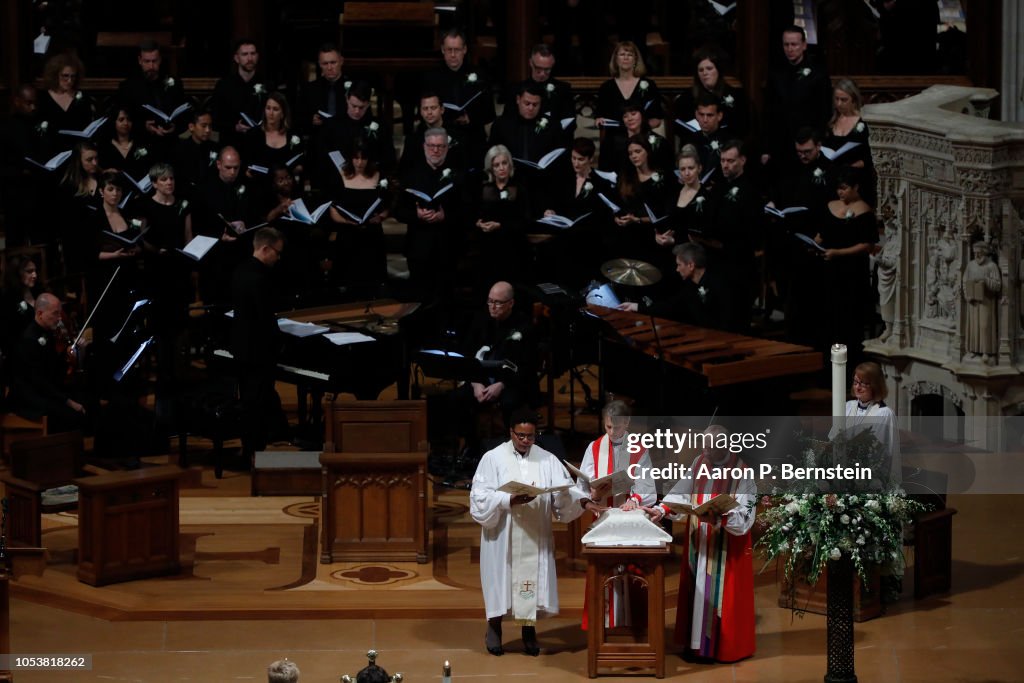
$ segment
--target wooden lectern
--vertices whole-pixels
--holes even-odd
[[[597,677],[599,667],[641,667],[654,668],[657,679],[665,677],[664,607],[664,558],[670,554],[669,545],[599,547],[587,543],[582,552],[587,559],[588,611],[588,675],[592,678]],[[604,587],[607,583],[627,575],[631,576],[628,580],[643,582],[646,586],[648,599],[647,609],[646,642],[637,641],[643,629],[640,625],[607,630],[604,616],[607,610]],[[643,576],[631,575],[624,569],[631,564],[642,572]]]
[[[79,488],[79,557],[78,580],[94,586],[178,573],[180,569],[179,538],[179,480],[183,470],[170,465],[82,478],[75,481]]]

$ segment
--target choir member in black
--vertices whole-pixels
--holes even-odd
[[[246,166],[246,176],[256,180],[265,187],[269,185],[268,173],[271,166],[278,165],[285,166],[297,173],[301,173],[305,162],[304,155],[305,148],[299,136],[293,132],[289,105],[283,94],[275,91],[268,94],[264,105],[262,124],[251,129],[245,134],[243,156]]]
[[[229,295],[229,278],[234,267],[246,257],[248,240],[243,241],[242,234],[252,222],[253,209],[250,197],[252,193],[249,188],[242,180],[240,172],[241,160],[237,151],[231,147],[226,147],[221,150],[215,165],[217,172],[209,177],[201,187],[197,197],[193,228],[196,233],[220,238],[221,243],[202,260],[200,268],[200,293],[205,304],[225,303]]]
[[[860,177],[864,179],[864,190],[861,196],[872,206],[876,204],[875,177],[869,143],[869,129],[861,117],[862,99],[860,90],[851,79],[843,78],[837,80],[833,92],[833,113],[821,146],[837,153],[844,145],[851,144],[856,145],[848,151],[832,158],[832,162],[838,167],[847,166],[861,169]]]
[[[629,164],[619,173],[616,192],[620,210],[613,218],[613,223],[606,241],[608,258],[632,258],[650,261],[656,257],[656,249],[653,240],[654,229],[647,209],[657,217],[665,215],[675,184],[670,182],[667,176],[667,169],[658,168],[653,165],[655,158],[651,144],[643,135],[630,138],[627,149]]]
[[[673,165],[673,152],[671,143],[651,129],[641,102],[636,100],[624,104],[621,120],[622,128],[622,135],[606,135],[602,144],[602,151],[599,161],[601,171],[617,173],[629,164],[627,149],[629,140],[636,136],[647,137],[653,152],[655,166],[667,169]]]
[[[158,416],[169,421],[171,417],[170,411],[177,384],[175,365],[181,335],[187,322],[188,308],[193,299],[191,269],[176,250],[183,248],[192,238],[191,201],[176,196],[176,180],[174,168],[163,162],[153,165],[149,172],[154,191],[152,197],[136,202],[135,207],[144,219],[147,229],[144,239],[145,274],[149,294],[152,300],[152,321],[156,335],[157,371],[156,395]]]
[[[807,52],[807,43],[805,31],[800,26],[790,26],[782,32],[783,50],[788,63],[771,71],[766,84],[765,97],[764,135],[765,141],[761,161],[765,165],[774,157],[781,161],[789,158],[790,146],[800,128],[807,126],[820,130],[825,127],[832,109],[832,86],[825,66],[816,62]]]
[[[613,50],[609,64],[610,78],[599,87],[595,119],[598,126],[602,128],[602,148],[606,145],[609,137],[626,137],[620,125],[624,105],[631,101],[639,101],[645,112],[649,125],[653,128],[658,128],[664,116],[661,93],[654,81],[646,76],[646,67],[635,44],[627,40],[617,44]]]
[[[324,215],[312,225],[290,218],[292,204],[301,199],[310,211],[315,209],[311,199],[305,196],[295,177],[288,168],[281,166],[272,166],[269,172],[269,190],[257,195],[254,221],[269,224],[281,231],[287,241],[289,256],[275,271],[275,281],[281,293],[297,298],[305,296],[316,286],[326,283],[332,272],[333,263],[330,259],[328,238],[330,223]]]
[[[338,48],[332,43],[325,43],[319,47],[317,61],[319,72],[318,77],[303,88],[301,95],[301,105],[297,121],[299,130],[310,135],[311,143],[315,146],[323,125],[332,117],[341,113],[345,105],[346,82],[342,77],[343,58]]]
[[[406,250],[411,286],[428,301],[447,290],[453,283],[461,247],[461,212],[465,182],[460,172],[447,163],[448,135],[446,129],[430,129],[424,134],[423,159],[409,170],[401,179],[401,186],[404,190],[396,206],[396,217],[407,224]],[[432,198],[428,200],[409,192],[413,190]],[[450,185],[439,197],[437,193]]]
[[[438,93],[443,106],[447,104],[465,108],[459,111],[445,107],[444,114],[445,128],[464,150],[462,159],[466,164],[466,173],[480,173],[482,160],[487,147],[485,126],[495,120],[495,110],[489,87],[480,72],[473,70],[466,60],[467,46],[465,35],[457,29],[451,29],[444,34],[441,47],[444,63],[435,70],[424,75],[422,91]]]
[[[189,111],[188,136],[177,141],[173,165],[175,171],[176,191],[181,197],[194,199],[199,188],[212,175],[216,172],[217,146],[210,140],[213,128],[211,112],[200,109]]]
[[[95,259],[95,236],[88,226],[95,224],[95,215],[100,209],[98,152],[95,144],[86,141],[76,144],[62,180],[58,197],[59,235],[66,274],[84,273],[91,269]]]
[[[184,90],[179,79],[162,71],[162,58],[159,47],[155,42],[147,40],[140,45],[138,59],[139,71],[120,83],[117,100],[130,108],[133,120],[142,122],[148,145],[156,148],[154,159],[168,159],[172,153],[174,139],[181,129],[177,120],[165,121],[142,107],[147,104],[170,116],[177,107],[185,103]]]
[[[549,116],[553,121],[558,122],[566,146],[570,145],[576,128],[576,109],[571,84],[553,77],[553,71],[556,63],[555,56],[548,45],[541,43],[534,46],[531,50],[528,62],[529,74],[521,85],[534,85],[542,95],[541,113]],[[506,101],[511,101],[520,90],[517,88],[509,93]]]
[[[356,80],[347,89],[344,108],[324,125],[324,136],[325,142],[319,162],[322,169],[324,178],[330,177],[336,169],[331,161],[326,157],[327,153],[337,150],[347,157],[352,151],[354,142],[358,137],[364,147],[369,147],[373,158],[385,173],[393,172],[395,165],[395,151],[391,135],[371,113],[372,88],[366,81]]]
[[[763,201],[758,191],[745,172],[746,158],[739,140],[731,140],[722,145],[720,158],[723,180],[717,184],[711,202],[712,213],[709,217],[708,238],[720,242],[722,246],[718,253],[709,253],[709,262],[733,288],[728,307],[723,313],[723,325],[730,331],[745,333],[749,331],[754,290],[759,278],[755,253],[762,239]]]
[[[36,298],[45,291],[39,275],[37,262],[27,253],[8,258],[4,274],[3,292],[0,298],[0,323],[3,327],[0,331],[0,370],[0,392],[9,385],[12,359],[19,340],[26,327],[31,323],[34,317]]]
[[[724,113],[718,101],[708,94],[704,94],[698,100],[694,110],[694,117],[699,129],[695,131],[683,127],[679,133],[680,145],[693,145],[700,155],[702,167],[711,171],[705,184],[713,185],[716,180],[720,180],[721,176],[719,172],[721,146],[727,139],[733,139],[731,133],[722,127]]]
[[[869,257],[874,244],[878,242],[878,232],[872,208],[860,197],[860,170],[847,168],[836,172],[836,199],[828,203],[820,231],[814,240],[824,249],[827,295],[827,310],[820,313],[829,316],[830,343],[844,343],[855,360],[860,356],[868,311],[874,311],[874,293],[870,285]]]
[[[48,158],[42,158],[43,145],[42,136],[37,130],[35,115],[37,104],[37,93],[34,87],[24,83],[11,92],[11,113],[0,122],[0,209],[5,217],[5,237],[7,247],[19,246],[32,242],[44,242],[43,235],[37,233],[35,226],[41,222],[37,210],[38,187],[53,183],[50,177],[34,183],[33,172],[27,167],[26,156],[44,162]],[[40,175],[53,175],[39,170]]]
[[[142,182],[156,159],[151,153],[149,147],[140,141],[140,136],[136,135],[130,110],[126,107],[114,107],[97,140],[99,165],[102,169],[123,172],[136,182]],[[135,192],[141,194],[137,187],[128,186]]]
[[[767,206],[779,210],[805,208],[787,213],[783,217],[769,216],[766,240],[766,252],[768,275],[784,304],[787,331],[790,339],[798,343],[822,346],[827,343],[819,339],[824,328],[820,325],[820,313],[825,305],[824,292],[821,283],[824,277],[822,260],[795,235],[812,238],[818,233],[822,210],[835,196],[833,164],[822,154],[820,134],[809,128],[798,130],[795,145],[797,164],[784,166],[785,172],[776,174],[775,181],[770,190],[770,201]]]
[[[564,139],[558,121],[541,112],[542,97],[540,91],[535,85],[521,84],[515,98],[515,108],[509,107],[492,125],[489,140],[490,147],[501,145],[508,149],[513,159],[518,162],[520,175],[517,184],[528,191],[538,206],[547,206],[547,198],[553,178],[567,170],[569,163],[562,146]],[[557,149],[563,149],[563,153],[545,168],[535,168],[526,162],[538,163],[545,155]],[[531,214],[540,212],[526,207]],[[485,174],[489,168],[485,164]]]
[[[731,138],[744,139],[749,121],[749,103],[743,91],[732,87],[726,81],[724,70],[725,54],[713,48],[702,48],[694,55],[695,65],[694,82],[691,89],[681,94],[676,100],[673,108],[681,122],[688,122],[690,114],[695,111],[698,102],[706,96],[717,102],[723,115],[721,126]],[[677,122],[677,135],[679,130]]]
[[[551,241],[545,244],[538,254],[538,275],[542,280],[568,283],[574,288],[582,287],[597,275],[603,255],[601,229],[603,222],[608,221],[607,210],[598,195],[602,193],[610,198],[615,196],[615,186],[594,171],[596,147],[590,138],[576,138],[573,143],[570,158],[573,172],[554,184],[554,191],[548,198],[552,203],[544,211],[545,217],[558,216],[578,222],[568,228],[556,228]],[[531,230],[541,231],[543,226],[535,223]]]
[[[494,145],[487,151],[484,160],[486,181],[481,188],[472,230],[478,250],[476,258],[476,286],[482,292],[497,278],[504,280],[523,276],[526,251],[526,227],[531,215],[529,189],[517,179],[511,152],[503,145]]]
[[[425,131],[434,128],[443,128],[444,110],[439,96],[431,92],[421,94],[418,110],[420,119],[413,133],[405,137],[402,156],[399,163],[399,176],[403,175],[412,167],[419,163],[423,157],[422,149]],[[461,160],[463,150],[458,141],[449,135],[449,148],[446,162],[459,170],[465,170],[465,165]]]
[[[60,300],[52,294],[42,292],[36,300],[33,319],[25,328],[18,341],[12,365],[12,385],[7,407],[10,411],[32,420],[47,416],[49,431],[56,433],[84,428],[87,424],[85,401],[78,397],[73,397],[66,387],[68,354],[58,351],[57,341],[64,341],[67,331],[62,329],[62,312]]]
[[[677,179],[680,185],[678,194],[674,203],[670,208],[671,216],[667,224],[656,227],[654,239],[658,249],[659,256],[656,263],[663,272],[663,280],[672,280],[664,277],[676,267],[673,250],[677,243],[684,243],[688,240],[699,244],[704,242],[708,215],[710,214],[709,191],[701,182],[703,169],[698,151],[691,145],[684,145],[677,158]]]
[[[377,298],[380,286],[387,278],[386,258],[387,250],[382,224],[390,214],[392,199],[389,180],[382,172],[373,153],[375,148],[367,141],[357,138],[352,142],[351,153],[339,174],[337,190],[332,196],[333,205],[328,211],[337,231],[332,251],[334,280],[364,295],[360,298]],[[367,213],[375,203],[377,207],[364,219]]]
[[[39,121],[47,121],[46,129],[51,142],[48,146],[50,156],[71,147],[74,143],[81,138],[59,134],[59,130],[82,131],[93,121],[94,116],[92,99],[79,89],[78,84],[84,76],[84,68],[80,60],[72,53],[60,53],[49,58],[44,66],[43,79],[44,89],[38,97],[37,117]]]
[[[271,270],[280,259],[284,244],[283,235],[272,226],[258,229],[252,241],[252,256],[247,258],[235,268],[231,276],[231,303],[234,311],[230,339],[230,348],[238,373],[240,398],[242,405],[242,442],[243,462],[250,462],[256,451],[264,450],[268,441],[284,436],[287,432],[287,424],[275,386],[276,363],[281,344],[274,306],[275,292]]]
[[[210,108],[214,116],[214,128],[219,132],[221,144],[239,145],[244,134],[263,119],[263,105],[269,89],[262,79],[257,77],[257,70],[259,62],[259,52],[254,42],[248,38],[236,41],[232,59],[233,65],[228,74],[218,80],[210,104]]]
[[[690,324],[705,328],[728,329],[725,317],[730,307],[731,292],[725,284],[729,281],[716,274],[715,270],[709,267],[705,250],[701,245],[687,242],[673,247],[677,271],[683,281],[683,286],[667,298],[651,301],[646,298],[640,302],[624,302],[617,307],[621,310],[631,311]]]

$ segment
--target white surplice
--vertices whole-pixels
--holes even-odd
[[[510,440],[483,455],[474,476],[470,496],[470,510],[472,518],[481,525],[480,571],[487,619],[508,614],[512,607],[512,530],[513,518],[510,494],[497,491],[505,483],[515,480],[541,487],[572,485],[572,481],[564,467],[552,453],[533,444],[524,458],[515,452]],[[570,522],[581,514],[580,496],[571,489],[563,492],[541,495],[529,504],[536,507],[537,515],[531,515],[533,523],[529,533],[535,534],[538,552],[537,593],[537,616],[553,616],[559,612],[552,523],[553,518],[563,522]]]

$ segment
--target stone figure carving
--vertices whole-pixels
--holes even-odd
[[[887,204],[883,209],[885,243],[876,258],[877,265],[879,301],[881,315],[885,328],[878,340],[884,343],[891,337],[895,315],[895,294],[897,289],[899,274],[899,264],[901,249],[899,214],[891,204]]]
[[[983,363],[994,364],[998,353],[998,313],[997,309],[998,297],[1001,291],[1001,277],[998,265],[989,259],[989,246],[984,242],[977,242],[972,245],[973,259],[965,269],[962,283],[963,295],[967,305],[965,344],[971,358],[980,358]]]

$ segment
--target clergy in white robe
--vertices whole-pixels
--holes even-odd
[[[900,436],[895,414],[886,404],[887,389],[881,368],[877,363],[868,361],[860,364],[855,368],[852,391],[855,398],[846,402],[844,427],[848,439],[852,439],[866,429],[870,429],[882,447],[885,457],[881,471],[873,471],[872,478],[875,487],[888,491],[900,488],[902,481],[902,468]],[[838,430],[834,426],[828,438],[834,438]]]
[[[539,653],[533,626],[537,617],[557,615],[559,611],[552,520],[570,522],[582,513],[581,498],[572,488],[573,481],[557,457],[536,445],[536,417],[519,414],[511,418],[510,439],[483,455],[474,476],[470,496],[470,513],[481,526],[480,570],[489,629],[486,642],[489,653],[501,654],[501,620],[507,613],[523,626],[524,645],[528,654]],[[542,488],[565,486],[565,490],[532,497],[498,491],[504,484],[515,481]]]

